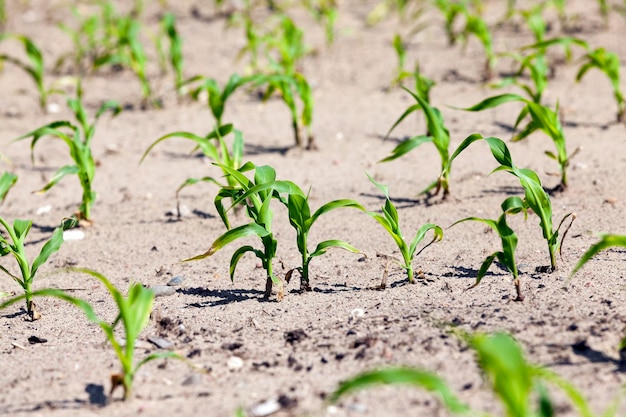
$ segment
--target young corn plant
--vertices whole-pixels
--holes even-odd
[[[563,217],[555,231],[552,219],[553,215],[550,197],[544,189],[538,176],[535,172],[529,169],[515,167],[509,149],[501,139],[493,137],[485,138],[478,134],[474,134],[465,139],[458,147],[450,158],[450,164],[470,145],[479,140],[485,140],[489,146],[493,156],[500,165],[491,172],[505,171],[517,177],[524,191],[523,203],[526,208],[532,210],[539,218],[543,236],[547,243],[550,260],[550,270],[554,272],[557,268],[556,254],[561,252],[563,241],[576,216],[575,213],[567,213]],[[568,218],[570,222],[566,228],[559,243],[558,239],[560,230]]]
[[[566,144],[565,136],[558,115],[558,104],[556,110],[552,110],[551,108],[529,100],[516,94],[504,94],[496,96],[490,97],[475,105],[463,110],[470,111],[481,111],[495,107],[513,101],[521,102],[525,105],[520,112],[515,123],[515,129],[529,115],[531,120],[520,132],[514,134],[513,141],[519,141],[526,138],[531,134],[537,130],[543,131],[547,136],[551,138],[556,149],[556,153],[546,150],[545,154],[552,159],[556,160],[559,165],[560,171],[560,182],[554,191],[561,191],[566,189],[568,185],[567,169],[572,158],[579,152],[580,148],[576,149],[572,154],[568,154]]]
[[[406,271],[407,277],[409,283],[414,283],[414,269],[413,260],[424,250],[430,245],[443,239],[443,231],[441,227],[431,223],[425,224],[419,228],[414,237],[409,244],[405,240],[400,227],[398,212],[391,200],[389,196],[388,187],[375,181],[368,173],[367,175],[369,179],[385,196],[385,204],[382,208],[382,214],[375,212],[366,212],[374,219],[386,230],[393,239],[397,246],[403,258],[402,262],[399,262],[401,268]],[[428,231],[432,230],[434,235],[432,240],[418,251],[418,246],[424,239]]]
[[[118,386],[123,388],[123,400],[131,400],[134,380],[137,373],[142,366],[157,359],[168,358],[186,361],[184,357],[174,352],[160,352],[152,353],[137,362],[135,358],[135,349],[140,333],[148,325],[154,298],[154,292],[138,283],[131,285],[125,297],[106,277],[95,271],[82,268],[69,268],[65,271],[86,274],[95,278],[103,284],[115,302],[118,312],[116,318],[110,323],[99,318],[92,305],[81,299],[73,297],[58,289],[46,289],[35,291],[32,296],[39,296],[54,297],[69,302],[83,311],[89,321],[97,325],[103,330],[117,357],[121,368],[120,372],[111,374],[111,387],[109,395],[111,397]],[[19,296],[0,304],[0,309],[5,308],[25,297]],[[115,332],[121,323],[123,334],[123,341],[116,339]]]
[[[54,252],[58,251],[63,242],[63,227],[61,226],[56,228],[51,236],[43,246],[38,256],[34,259],[32,263],[29,263],[25,250],[25,239],[29,232],[32,226],[32,221],[15,219],[12,226],[0,216],[0,224],[8,236],[7,238],[0,234],[0,258],[10,254],[14,257],[19,267],[20,273],[15,275],[4,266],[0,264],[0,270],[10,277],[21,286],[24,292],[23,298],[26,300],[26,307],[27,313],[31,320],[36,320],[40,318],[41,314],[36,308],[33,298],[33,285],[36,274],[39,269],[48,259]]]
[[[4,172],[0,178],[0,204],[4,201],[10,189],[14,186],[17,181],[18,177],[14,174],[9,172]]]
[[[177,138],[187,139],[193,141],[196,145],[193,151],[200,149],[204,155],[213,162],[218,163],[220,167],[226,167],[233,170],[238,170],[241,166],[244,147],[242,132],[234,129],[232,124],[227,124],[215,129],[204,137],[188,132],[183,131],[170,133],[161,137],[151,144],[142,156],[140,163],[142,163],[146,157],[156,145],[168,139]],[[233,176],[229,175],[229,171],[223,171],[227,183],[223,184],[213,177],[194,178],[190,178],[180,185],[176,192],[177,197],[181,190],[186,187],[201,182],[208,182],[216,184],[221,187],[235,187],[239,184]],[[231,132],[234,136],[230,150],[225,139]]]
[[[45,68],[43,55],[41,51],[31,39],[23,35],[6,33],[0,33],[0,43],[6,40],[12,39],[21,43],[27,56],[28,62],[23,61],[19,59],[6,54],[0,54],[0,66],[3,61],[9,62],[17,66],[23,70],[28,74],[35,84],[39,95],[39,105],[42,110],[46,110],[49,97],[54,94],[62,94],[63,92],[56,83],[46,86],[44,77],[45,75]]]
[[[466,24],[463,33],[464,42],[466,43],[471,35],[475,36],[483,46],[485,53],[486,59],[484,67],[485,78],[490,79],[492,78],[497,59],[493,49],[493,43],[491,33],[487,24],[483,18],[478,14],[471,14],[466,7],[465,12]]]
[[[332,45],[334,42],[336,34],[335,26],[339,14],[336,0],[304,0],[303,3],[304,7],[310,12],[316,21],[324,26],[326,42],[328,46]]]
[[[68,121],[58,121],[50,123],[15,139],[15,141],[32,138],[31,143],[31,158],[34,164],[34,148],[41,138],[48,137],[60,139],[68,146],[71,159],[75,164],[61,167],[47,184],[39,192],[44,193],[54,186],[67,175],[77,175],[83,192],[80,206],[75,216],[79,220],[89,223],[91,219],[91,210],[96,198],[96,193],[93,189],[93,182],[96,171],[96,166],[91,149],[91,144],[95,131],[96,124],[100,117],[109,110],[115,117],[122,109],[116,101],[107,101],[100,106],[91,124],[88,120],[87,113],[82,101],[82,88],[79,84],[76,98],[67,98],[67,104],[74,114],[78,124],[76,125]]]
[[[487,225],[497,232],[501,240],[502,250],[490,254],[483,262],[478,272],[475,284],[470,287],[470,289],[475,287],[479,284],[491,265],[496,259],[508,269],[512,276],[517,295],[515,301],[523,301],[524,297],[522,294],[518,270],[515,258],[515,251],[517,246],[518,240],[517,236],[507,223],[506,219],[507,215],[516,214],[522,211],[526,212],[526,206],[519,197],[513,196],[506,199],[501,205],[502,213],[497,220],[474,217],[465,218],[453,223],[451,227],[462,222],[471,221],[481,222]]]
[[[183,43],[176,27],[176,21],[175,16],[171,13],[166,13],[163,17],[161,23],[163,32],[166,36],[169,42],[168,57],[169,62],[174,71],[175,79],[175,87],[179,96],[182,95],[182,88],[184,80],[183,67],[184,62],[183,57],[182,45]]]
[[[626,102],[620,87],[620,62],[619,57],[614,53],[609,51],[601,47],[587,52],[583,58],[584,62],[581,66],[576,76],[576,80],[579,82],[590,69],[595,68],[603,72],[610,80],[615,100],[618,108],[617,115],[617,122],[623,121],[626,113]]]
[[[215,198],[215,206],[228,231],[216,239],[207,251],[184,261],[200,260],[210,256],[230,243],[248,236],[256,236],[261,240],[262,250],[249,245],[242,246],[233,253],[230,263],[230,278],[234,281],[234,274],[239,261],[248,252],[254,254],[261,262],[266,274],[266,282],[264,298],[269,298],[272,293],[273,283],[279,286],[277,298],[281,300],[284,294],[284,289],[281,279],[274,273],[273,262],[276,255],[278,243],[272,232],[273,212],[271,208],[271,203],[274,198],[281,199],[280,192],[291,193],[299,188],[291,181],[276,181],[276,172],[271,166],[256,166],[251,163],[246,163],[237,170],[224,166],[219,167],[227,172],[238,183],[238,187],[223,187]],[[252,221],[247,224],[231,229],[229,220],[223,202],[223,198],[229,198],[233,201],[244,206],[248,215]],[[254,169],[254,177],[251,181],[244,173]],[[260,187],[271,182],[273,188]],[[239,198],[248,192],[246,199]],[[259,187],[250,192],[255,187]]]
[[[237,74],[233,74],[222,89],[215,79],[201,76],[193,77],[183,82],[183,88],[190,88],[189,93],[194,100],[199,100],[202,95],[206,93],[207,105],[216,121],[218,128],[221,128],[224,124],[222,119],[228,100],[235,91],[241,87],[256,80],[256,76],[241,77]],[[193,87],[188,86],[196,83],[200,81],[200,85]]]
[[[421,92],[414,93],[404,87],[401,87],[406,91],[418,102],[405,110],[405,111],[392,126],[389,130],[386,136],[388,137],[395,128],[409,115],[413,112],[420,110],[424,112],[427,125],[427,134],[415,136],[404,141],[394,148],[389,156],[379,162],[386,162],[394,160],[406,154],[412,150],[425,143],[433,143],[441,157],[442,175],[421,192],[421,194],[430,193],[434,188],[434,192],[430,196],[435,196],[442,190],[444,200],[450,195],[449,184],[449,169],[445,169],[449,164],[449,149],[450,137],[449,132],[444,123],[443,117],[438,109],[431,106]]]
[[[299,273],[301,278],[300,291],[311,291],[309,265],[314,258],[322,255],[332,248],[340,248],[359,254],[359,250],[343,240],[333,239],[320,242],[312,252],[309,246],[308,239],[309,233],[314,224],[323,215],[338,208],[354,208],[362,211],[366,211],[364,207],[354,200],[348,199],[333,200],[323,205],[312,214],[307,195],[294,183],[282,181],[275,182],[265,182],[254,186],[241,195],[233,203],[234,207],[245,200],[251,195],[256,194],[262,191],[275,190],[274,196],[280,200],[288,209],[289,220],[291,225],[296,230],[296,244],[301,257],[301,266],[290,270],[286,274],[285,279],[288,284],[295,270]],[[280,194],[287,193],[286,197]]]
[[[497,333],[492,335],[480,334],[464,336],[471,349],[475,351],[477,364],[494,394],[501,404],[506,417],[532,417],[536,416],[547,417],[554,415],[555,407],[546,388],[546,383],[554,386],[563,392],[582,417],[591,417],[592,413],[586,401],[580,392],[566,380],[550,370],[530,364],[526,359],[519,344],[509,334]],[[381,385],[396,385],[411,386],[422,389],[437,395],[443,406],[452,413],[467,415],[491,415],[479,410],[472,409],[465,403],[460,398],[441,377],[430,371],[407,367],[389,367],[372,371],[368,371],[342,382],[336,391],[330,396],[330,402],[334,403],[352,393],[368,388]]]

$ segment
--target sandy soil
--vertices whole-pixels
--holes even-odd
[[[604,251],[570,281],[568,275],[582,253],[595,241],[597,232],[625,233],[624,208],[625,125],[614,124],[615,106],[608,81],[596,70],[575,84],[576,64],[560,66],[545,95],[548,103],[560,102],[569,149],[583,148],[570,167],[570,189],[552,197],[555,220],[570,212],[577,212],[557,273],[535,273],[535,268],[550,263],[536,216],[511,218],[510,223],[519,235],[518,258],[526,301],[516,302],[509,274],[495,266],[478,288],[468,291],[485,256],[499,248],[499,238],[479,224],[448,225],[467,216],[497,217],[504,197],[522,193],[514,177],[501,173],[487,175],[496,166],[485,144],[476,144],[458,159],[451,176],[452,200],[428,205],[417,193],[438,175],[438,154],[428,145],[392,163],[378,164],[402,138],[425,130],[421,116],[407,119],[386,142],[381,138],[413,99],[400,89],[388,89],[396,62],[390,41],[399,24],[394,18],[370,29],[363,22],[374,2],[342,2],[336,44],[326,48],[322,29],[303,13],[295,14],[317,54],[304,59],[303,70],[313,84],[316,103],[313,125],[319,151],[295,150],[287,111],[277,99],[264,104],[242,90],[234,95],[224,118],[244,132],[247,160],[276,167],[279,179],[289,179],[310,191],[313,208],[336,198],[354,198],[373,211],[385,200],[363,173],[367,171],[389,187],[407,237],[423,223],[433,222],[445,227],[445,240],[423,252],[415,263],[423,274],[416,285],[407,285],[402,270],[391,267],[386,291],[377,290],[388,262],[377,254],[399,256],[389,235],[368,216],[345,208],[322,217],[310,235],[311,243],[331,238],[346,239],[364,252],[358,255],[336,250],[312,261],[312,292],[297,294],[298,282],[292,281],[282,302],[263,300],[264,278],[256,259],[244,257],[231,284],[227,268],[234,244],[203,261],[180,264],[180,260],[202,253],[224,230],[212,202],[218,188],[204,183],[184,190],[179,198],[187,214],[179,219],[171,214],[176,205],[175,190],[186,178],[220,174],[183,139],[160,144],[140,166],[139,158],[153,140],[177,129],[205,135],[213,126],[212,114],[200,103],[178,103],[170,87],[171,75],[161,78],[155,65],[149,73],[164,100],[164,109],[138,110],[140,87],[130,73],[99,73],[85,80],[85,101],[92,111],[105,99],[116,99],[134,109],[101,121],[92,146],[99,163],[95,185],[98,197],[84,240],[66,242],[42,269],[35,286],[61,288],[92,303],[102,316],[114,319],[114,304],[102,286],[89,277],[48,272],[71,265],[98,270],[123,289],[135,281],[148,286],[163,285],[176,275],[184,280],[173,295],[156,298],[152,321],[140,338],[139,358],[158,349],[146,339],[158,335],[174,343],[172,348],[209,372],[202,374],[177,361],[152,362],[138,373],[133,401],[104,403],[117,362],[101,331],[70,305],[49,298],[38,301],[44,318],[30,323],[21,306],[11,307],[0,314],[0,414],[15,416],[161,415],[166,410],[177,415],[233,416],[239,407],[248,410],[270,399],[281,403],[277,415],[390,416],[446,414],[434,398],[415,390],[387,387],[352,396],[331,409],[323,400],[341,381],[361,371],[388,364],[406,364],[438,372],[472,406],[498,413],[498,406],[481,377],[472,352],[447,331],[454,325],[468,331],[506,331],[518,338],[531,362],[548,366],[584,391],[595,413],[600,414],[618,394],[626,379],[616,347],[625,330],[624,250]],[[59,114],[42,114],[32,84],[21,71],[7,64],[0,78],[1,152],[10,158],[20,179],[0,209],[3,219],[26,218],[35,221],[27,249],[32,257],[60,220],[78,206],[80,190],[76,179],[68,178],[44,195],[33,194],[60,166],[69,163],[67,151],[60,141],[41,140],[31,165],[28,143],[9,141],[47,122],[72,117],[59,96],[51,99],[62,108]],[[439,16],[427,14],[428,27],[411,38],[408,65],[419,59],[424,74],[436,81],[431,100],[443,112],[454,147],[472,132],[509,139],[519,105],[513,104],[474,115],[451,108],[471,105],[494,93],[481,82],[483,57],[480,45],[472,39],[466,49],[448,46]],[[191,16],[192,1],[172,3],[184,41],[186,75],[203,74],[225,81],[231,73],[245,70],[234,58],[244,39],[241,28],[226,29],[224,19],[201,19]],[[71,16],[61,2],[31,1],[29,7],[11,4],[8,31],[26,33],[42,46],[49,63],[72,46],[55,23]],[[615,13],[606,28],[594,9],[579,16],[577,36],[626,56],[626,21]],[[538,133],[525,142],[510,144],[516,164],[537,170],[548,188],[557,184],[556,165],[542,153],[553,145]],[[283,210],[276,205],[275,232],[280,244],[276,269],[282,274],[299,264],[294,235]],[[531,42],[531,34],[504,27],[495,29],[495,50],[502,51]],[[155,1],[145,13],[151,27],[156,26],[159,9]],[[556,394],[560,415],[574,415],[574,410]],[[20,290],[9,278],[1,279],[0,292]],[[587,1],[572,1],[571,14],[584,12]],[[502,15],[498,6],[488,2],[492,24]],[[200,16],[211,17],[213,7],[199,1]],[[234,356],[244,362],[239,370],[228,366]],[[31,336],[47,339],[46,343],[28,344]],[[3,258],[2,265],[13,267],[12,259]],[[554,18],[552,36],[560,33]],[[511,70],[504,61],[497,70]],[[7,42],[3,50],[16,52]]]

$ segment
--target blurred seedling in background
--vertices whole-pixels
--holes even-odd
[[[381,184],[376,181],[368,174],[366,174],[371,182],[385,195],[385,204],[382,208],[382,214],[375,212],[366,212],[384,228],[393,239],[401,254],[403,259],[399,263],[400,267],[406,271],[409,284],[414,282],[414,269],[413,260],[424,250],[430,245],[443,239],[443,232],[442,228],[432,223],[425,224],[419,228],[409,245],[405,240],[400,227],[399,218],[397,210],[390,198],[387,186]],[[419,250],[416,249],[431,229],[433,232],[433,239]]]
[[[32,220],[25,220],[15,219],[12,226],[0,216],[0,224],[3,228],[8,236],[0,235],[0,258],[10,254],[14,257],[18,265],[20,272],[19,274],[13,274],[5,265],[0,265],[0,270],[9,276],[22,287],[24,294],[21,298],[26,299],[26,310],[28,315],[31,320],[36,320],[40,318],[41,314],[36,308],[33,298],[33,285],[36,274],[39,269],[48,259],[54,252],[58,251],[63,242],[63,225],[56,228],[51,237],[47,239],[40,252],[33,262],[29,264],[25,249],[25,240],[32,226]],[[67,226],[72,223],[63,223]]]
[[[61,290],[55,289],[45,289],[36,291],[31,295],[38,296],[52,297],[66,301],[81,309],[85,314],[87,319],[101,328],[116,354],[121,368],[121,372],[111,374],[111,383],[110,398],[117,387],[122,387],[124,392],[124,401],[132,398],[133,383],[137,373],[142,366],[154,360],[167,358],[187,361],[184,357],[172,351],[151,353],[135,364],[135,349],[138,338],[143,329],[148,325],[154,298],[154,292],[138,283],[131,284],[127,296],[123,295],[106,277],[95,271],[83,268],[68,268],[61,271],[86,274],[99,280],[105,287],[113,299],[118,311],[116,318],[110,323],[99,318],[92,305],[81,299],[70,296]],[[25,297],[19,296],[0,304],[0,309],[5,308]],[[117,339],[115,333],[120,324],[123,329],[123,339]]]
[[[546,417],[554,415],[557,405],[553,403],[546,387],[547,383],[559,389],[583,417],[591,417],[592,413],[586,401],[580,392],[567,381],[548,369],[530,364],[526,359],[519,344],[509,335],[503,333],[466,335],[462,336],[476,355],[476,362],[492,392],[498,399],[506,417],[526,417],[537,416]],[[341,383],[337,390],[330,397],[331,404],[350,394],[379,385],[399,385],[420,388],[437,395],[444,408],[453,414],[491,416],[487,413],[470,408],[468,404],[464,403],[446,382],[433,372],[407,367],[387,367],[362,373]],[[609,411],[605,415],[610,416],[614,414]]]
[[[612,86],[614,97],[618,107],[617,116],[617,122],[623,122],[626,111],[626,103],[620,87],[620,62],[619,57],[614,53],[607,50],[601,47],[596,49],[588,51],[583,58],[583,62],[576,76],[576,80],[580,81],[583,77],[590,69],[595,68],[604,73],[608,78]]]
[[[407,116],[416,111],[422,110],[426,119],[427,129],[426,134],[412,137],[402,142],[392,150],[390,155],[379,162],[386,162],[394,160],[406,154],[412,150],[425,143],[433,143],[435,146],[440,156],[442,169],[442,175],[433,182],[425,189],[421,193],[429,193],[434,189],[430,196],[435,196],[442,190],[444,200],[450,195],[449,184],[449,147],[450,139],[449,132],[444,123],[443,117],[440,111],[436,108],[431,106],[427,101],[428,97],[422,97],[423,92],[419,91],[415,93],[402,86],[402,88],[407,92],[418,102],[405,110],[405,111],[392,126],[385,137],[389,137],[391,133]],[[430,91],[430,86],[426,85],[427,87],[426,91]]]
[[[509,270],[512,275],[517,295],[515,301],[524,301],[524,296],[522,295],[517,265],[515,258],[515,251],[517,246],[518,240],[517,236],[507,223],[506,219],[507,215],[516,214],[523,210],[526,214],[526,207],[521,199],[515,196],[511,196],[504,201],[501,206],[502,210],[500,217],[496,220],[474,217],[470,217],[459,220],[452,224],[451,227],[459,223],[469,221],[475,221],[484,223],[496,231],[501,240],[502,250],[494,252],[487,257],[482,264],[478,272],[475,283],[470,288],[474,288],[479,284],[491,265],[496,259]]]
[[[17,181],[18,177],[14,174],[9,172],[4,172],[0,178],[0,204],[4,201],[10,189],[14,186]]]
[[[45,81],[45,68],[43,55],[41,51],[31,39],[23,35],[6,33],[0,33],[0,44],[4,41],[12,39],[18,41],[22,45],[27,58],[27,61],[5,54],[0,54],[0,67],[4,61],[9,62],[17,66],[23,70],[28,74],[35,84],[38,92],[39,98],[38,100],[40,108],[44,111],[48,110],[47,109],[48,100],[51,95],[65,93],[59,86],[66,80],[61,80],[46,86]]]
[[[236,90],[255,80],[258,77],[254,76],[242,77],[237,74],[232,74],[222,89],[216,80],[212,78],[200,76],[196,76],[182,82],[182,88],[189,91],[189,95],[195,100],[199,100],[206,97],[207,105],[215,118],[218,128],[221,128],[224,124],[222,119],[228,100]]]
[[[182,95],[183,91],[184,76],[183,67],[184,63],[182,47],[183,42],[176,27],[176,17],[171,13],[166,13],[161,20],[162,31],[169,43],[169,46],[167,56],[167,60],[170,64],[174,72],[175,87],[178,95]],[[157,43],[157,50],[162,51],[162,42],[159,36],[156,41]]]
[[[146,157],[156,145],[168,139],[177,138],[187,139],[193,141],[196,145],[192,151],[201,150],[204,156],[213,162],[217,163],[219,167],[227,167],[228,169],[237,170],[241,167],[244,147],[242,133],[234,128],[232,124],[228,124],[215,129],[204,137],[188,132],[181,131],[167,134],[161,137],[151,144],[142,156],[140,163],[142,163]],[[221,187],[235,187],[239,185],[238,181],[226,170],[222,169],[225,176],[226,184],[224,184],[213,177],[208,176],[201,178],[190,178],[180,185],[176,192],[177,199],[180,192],[185,187],[201,182],[208,182],[213,183]],[[230,150],[225,139],[231,133],[233,133],[233,138]]]
[[[266,299],[271,296],[273,284],[279,285],[277,299],[281,300],[284,295],[284,288],[282,282],[274,272],[273,267],[273,261],[276,255],[278,243],[272,232],[273,212],[271,208],[271,203],[274,198],[280,198],[280,192],[289,193],[298,189],[296,185],[288,181],[276,181],[276,172],[271,166],[256,166],[249,162],[237,170],[224,166],[219,167],[225,171],[238,183],[237,187],[223,187],[215,198],[215,206],[228,231],[216,239],[206,252],[184,261],[200,260],[210,256],[230,243],[248,236],[256,236],[261,240],[262,250],[249,245],[242,246],[233,253],[230,263],[230,278],[234,281],[234,273],[241,258],[249,252],[259,258],[266,273],[266,283],[264,295]],[[246,209],[247,215],[253,220],[249,223],[232,229],[223,202],[223,198],[229,198]],[[243,173],[254,169],[254,177],[251,181]],[[272,182],[272,188],[266,188],[262,186]],[[247,198],[239,199],[243,194],[247,194]]]
[[[336,31],[335,27],[338,16],[338,8],[336,0],[303,0],[302,3],[304,7],[308,10],[316,21],[324,27],[326,42],[329,46],[333,44],[336,36]]]
[[[600,240],[589,248],[583,255],[578,262],[570,274],[570,278],[574,276],[585,264],[600,252],[613,247],[621,247],[626,248],[626,235],[606,234],[600,234]],[[626,347],[626,344],[622,340],[623,347]]]
[[[506,171],[517,177],[524,190],[525,195],[523,202],[525,209],[529,209],[539,217],[541,230],[548,246],[550,261],[549,271],[555,271],[557,267],[556,253],[561,251],[563,241],[576,216],[575,213],[568,213],[563,216],[556,230],[554,230],[552,220],[553,215],[550,197],[543,187],[539,178],[535,172],[529,169],[515,167],[509,149],[501,139],[493,137],[485,138],[478,134],[474,134],[465,139],[458,147],[450,158],[450,164],[470,145],[479,140],[485,140],[489,146],[493,156],[500,165],[491,172]],[[570,221],[564,232],[560,243],[558,239],[560,230],[568,218]]]
[[[93,182],[96,171],[96,163],[92,155],[91,144],[95,131],[96,124],[100,117],[108,111],[112,112],[113,116],[117,115],[122,109],[116,101],[107,101],[100,106],[95,115],[93,121],[89,123],[87,113],[82,101],[83,90],[79,83],[76,98],[67,98],[67,105],[74,114],[78,125],[73,124],[68,121],[56,121],[43,126],[14,140],[31,139],[31,159],[34,164],[34,148],[41,138],[48,137],[59,139],[66,143],[69,149],[69,153],[74,164],[61,167],[52,178],[39,192],[44,193],[54,186],[66,175],[77,175],[83,192],[80,206],[76,215],[76,219],[88,224],[91,220],[91,209],[96,199],[96,193],[93,189]]]

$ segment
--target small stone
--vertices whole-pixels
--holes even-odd
[[[257,417],[265,417],[277,412],[281,409],[280,403],[275,399],[270,399],[253,406],[250,410],[250,415]]]
[[[42,215],[50,212],[52,207],[51,205],[45,205],[47,206],[43,206],[37,209],[36,214],[38,215]]]
[[[64,241],[73,241],[80,240],[84,239],[85,235],[85,234],[82,230],[74,229],[70,229],[72,230],[67,230],[63,232],[63,237]]]
[[[234,371],[238,371],[242,369],[244,365],[244,362],[242,358],[236,356],[232,356],[228,359],[227,364],[229,370]]]
[[[47,112],[51,114],[55,114],[60,112],[61,108],[58,103],[49,103],[47,106]]]
[[[146,339],[156,346],[161,349],[168,349],[174,346],[174,343],[164,338],[156,336],[150,336]]]
[[[167,286],[177,286],[181,284],[184,280],[184,278],[179,276],[175,276],[177,277],[174,277],[170,280],[167,282]]]
[[[202,383],[202,377],[201,375],[197,373],[193,373],[182,382],[183,387],[184,386],[188,386],[199,385]]]
[[[156,285],[151,287],[151,289],[153,292],[155,297],[170,296],[176,293],[176,289],[170,286]]]
[[[355,320],[364,316],[365,314],[365,313],[364,309],[358,308],[356,308],[352,310],[350,314],[350,320]]]
[[[41,338],[37,336],[30,336],[28,339],[29,343],[32,344],[39,344],[46,343],[48,340],[44,338]]]

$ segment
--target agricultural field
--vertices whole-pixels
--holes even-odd
[[[622,0],[468,1],[435,0],[171,1],[0,0],[0,416],[160,416],[164,414],[228,416],[403,416],[410,415],[575,416],[624,415],[626,287],[626,188],[623,183],[626,166],[626,4]]]

